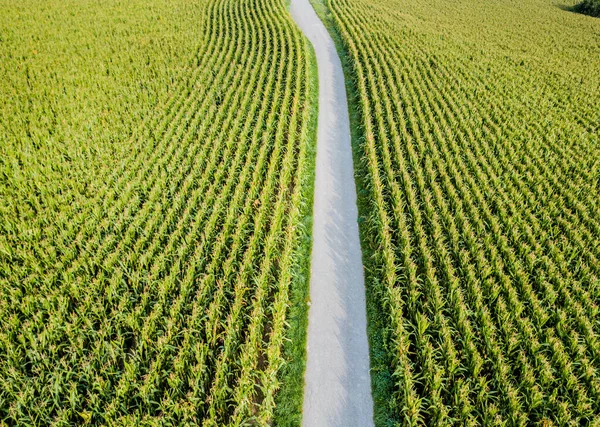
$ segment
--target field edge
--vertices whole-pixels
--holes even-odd
[[[386,427],[394,425],[401,420],[395,420],[387,404],[393,393],[393,373],[389,368],[391,364],[386,356],[384,335],[386,328],[386,319],[383,309],[377,298],[377,291],[373,285],[375,278],[371,273],[374,267],[373,259],[374,247],[368,236],[367,218],[369,217],[368,176],[362,161],[361,142],[366,138],[361,123],[361,114],[358,88],[356,84],[356,76],[352,64],[351,59],[333,19],[326,0],[309,0],[321,20],[327,29],[335,44],[337,52],[342,64],[346,88],[346,92],[350,123],[352,151],[357,199],[359,234],[361,245],[365,282],[367,308],[367,333],[369,344],[371,387],[374,406],[374,422],[376,427]]]
[[[303,190],[301,198],[302,202],[298,238],[299,244],[294,257],[289,314],[288,318],[288,328],[283,352],[286,363],[282,368],[280,381],[281,387],[275,398],[276,402],[273,422],[274,426],[296,427],[301,425],[304,390],[304,376],[306,364],[306,351],[311,258],[314,190],[317,132],[318,108],[318,77],[316,57],[314,49],[308,40],[302,35],[305,41],[306,48],[309,61],[309,86],[307,104],[309,110],[308,129],[306,140],[301,143],[307,144],[306,159],[306,167],[301,176]],[[285,2],[289,13],[289,1]]]

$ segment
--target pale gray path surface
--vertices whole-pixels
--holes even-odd
[[[303,410],[303,427],[353,426],[368,427],[373,425],[373,406],[371,390],[368,341],[366,331],[366,309],[364,280],[357,217],[357,210],[347,102],[342,66],[333,41],[308,0],[291,0],[291,15],[314,46],[318,65],[319,89],[319,104],[312,256],[311,265],[310,299],[305,386]]]

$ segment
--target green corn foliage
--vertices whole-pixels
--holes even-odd
[[[391,382],[391,396],[376,396],[376,421],[382,425],[570,425],[599,423],[598,389],[600,364],[598,315],[600,258],[600,135],[600,47],[596,40],[600,30],[600,22],[536,0],[521,2],[421,2],[410,0],[326,0],[333,31],[339,36],[358,106],[357,170],[363,189],[361,234],[369,256],[366,270],[372,316],[384,316],[376,322],[386,326],[380,346],[387,355],[376,354],[375,382]]]
[[[297,271],[307,243],[302,227],[308,207],[305,201],[313,159],[310,94],[314,90],[309,46],[289,17],[285,2],[277,0],[144,1],[92,3],[24,0],[0,3],[1,106],[0,114],[0,425],[272,425],[281,378],[293,291],[306,285],[305,276]]]

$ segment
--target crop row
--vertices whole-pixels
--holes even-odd
[[[267,0],[220,0],[203,3],[200,23],[205,28],[200,40],[185,41],[201,46],[173,82],[174,89],[115,150],[120,156],[109,173],[95,176],[85,196],[77,195],[72,209],[48,206],[48,195],[26,201],[12,194],[10,208],[2,211],[3,235],[0,269],[0,419],[10,424],[144,424],[267,425],[272,421],[276,393],[279,388],[291,287],[305,285],[294,275],[299,247],[309,156],[308,120],[309,66],[308,46],[288,17],[283,2]],[[46,221],[30,226],[20,211],[22,204],[43,215]],[[52,149],[37,153],[52,164]],[[43,185],[60,187],[62,182],[48,181]],[[10,152],[16,162],[20,153]],[[29,190],[37,183],[27,182]]]
[[[598,201],[598,89],[585,96],[584,78],[544,73],[543,67],[529,68],[502,49],[494,22],[475,30],[477,24],[488,20],[491,5],[464,9],[465,1],[451,7],[440,2],[329,0],[328,5],[348,56],[360,106],[361,154],[359,169],[366,191],[363,202],[363,238],[373,259],[367,266],[369,291],[386,327],[381,344],[385,355],[374,372],[387,372],[389,387],[376,397],[376,418],[406,425],[530,425],[534,423],[568,425],[600,422],[600,339],[598,303],[600,295],[600,205]],[[560,64],[586,61],[583,47],[577,56],[543,53]],[[545,12],[560,31],[561,10]],[[455,18],[442,35],[434,25]],[[591,88],[598,87],[599,74],[587,75]],[[522,39],[518,47],[527,52],[535,42]],[[513,43],[519,29],[506,24]],[[512,6],[497,4],[499,14],[507,14]],[[534,20],[532,35],[538,35]],[[474,40],[482,42],[477,52]]]

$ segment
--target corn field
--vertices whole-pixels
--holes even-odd
[[[0,0],[0,426],[138,425],[262,426],[300,423],[317,105],[315,63],[309,44],[291,20],[284,0]],[[312,0],[339,43],[346,74],[353,122],[361,233],[367,292],[375,421],[378,426],[460,425],[477,426],[600,426],[600,19],[570,12],[576,5],[538,0],[453,1],[427,0]]]
[[[222,0],[191,2],[185,0],[79,1],[0,1],[0,274],[0,425],[271,425],[279,388],[293,292],[307,286],[299,253],[306,251],[312,164],[314,160],[309,96],[315,84],[311,72],[312,54],[281,0]]]
[[[361,226],[366,264],[371,328],[381,328],[372,339],[372,369],[377,425],[596,425],[600,424],[600,135],[600,22],[539,0],[493,2],[390,0],[327,0],[326,7],[347,57],[347,75],[351,77],[358,106],[358,173],[362,179]]]

